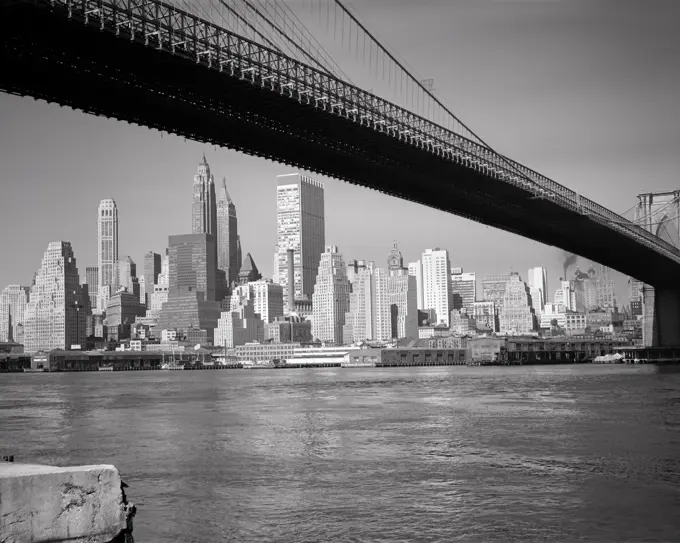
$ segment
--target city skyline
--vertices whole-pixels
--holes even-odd
[[[380,20],[382,2],[361,6],[366,22],[422,72],[434,76],[438,95],[498,149],[614,210],[623,211],[635,203],[635,193],[645,190],[674,189],[680,161],[673,148],[679,124],[672,91],[678,88],[677,74],[664,69],[679,53],[668,10],[646,10],[631,2],[485,2],[438,6],[440,17],[406,4],[395,5],[395,20],[407,22],[412,30],[428,31],[437,46],[454,52],[466,43],[466,55],[438,55],[409,39],[402,26]],[[96,265],[93,235],[83,220],[103,197],[113,197],[121,210],[120,250],[138,262],[149,249],[162,254],[169,234],[186,230],[175,218],[188,216],[185,209],[186,179],[194,174],[197,159],[205,151],[217,176],[227,175],[233,199],[243,211],[240,231],[245,250],[253,255],[266,277],[274,275],[270,256],[275,244],[273,202],[268,195],[271,180],[294,169],[224,150],[217,150],[177,137],[12,96],[1,95],[0,111],[7,128],[0,137],[0,173],[5,191],[0,207],[3,250],[18,256],[0,269],[0,285],[29,283],[45,244],[57,239],[71,241],[83,267]],[[344,213],[327,210],[327,238],[340,246],[346,258],[382,259],[383,249],[396,237],[407,262],[413,261],[427,247],[439,246],[450,250],[452,265],[477,273],[477,277],[546,266],[549,284],[556,284],[563,259],[561,251],[465,220],[312,174],[325,185],[328,201],[355,208],[350,222]],[[29,208],[37,219],[22,226],[21,236],[9,235]],[[618,31],[634,16],[639,30],[633,34]],[[36,147],[42,151],[26,162],[25,151]],[[503,88],[489,82],[502,73]],[[371,231],[374,221],[386,227]],[[556,65],[565,66],[562,74],[553,70]],[[539,77],[543,86],[528,85]],[[535,55],[536,50],[549,51],[544,57]],[[115,148],[115,160],[105,154]],[[504,43],[502,54],[494,44]]]

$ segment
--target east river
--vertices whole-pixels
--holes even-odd
[[[680,367],[578,365],[557,367],[350,369],[22,374],[0,374],[0,454],[15,454],[15,461],[62,465],[111,463],[118,467],[129,486],[128,497],[139,507],[134,532],[136,543],[313,542],[591,541],[595,542],[680,541]]]

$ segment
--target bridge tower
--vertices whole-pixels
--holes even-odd
[[[643,312],[643,344],[650,347],[659,346],[680,346],[680,276],[677,286],[644,285],[642,290]],[[638,195],[638,204],[635,211],[635,222],[651,233],[674,246],[680,248],[680,190],[666,192],[646,193]]]

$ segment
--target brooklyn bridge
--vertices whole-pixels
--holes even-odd
[[[650,345],[680,345],[680,267],[678,195],[642,195],[633,221],[608,209],[494,150],[433,94],[430,84],[415,77],[340,0],[311,0],[309,8],[335,32],[342,32],[347,51],[368,63],[377,82],[372,86],[354,84],[306,26],[280,2],[189,0],[172,4],[154,0],[0,0],[0,89],[9,93],[32,97],[97,115],[133,123],[298,167],[490,225],[596,261],[645,282],[645,342]]]

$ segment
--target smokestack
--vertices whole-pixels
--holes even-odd
[[[289,312],[294,312],[295,308],[295,298],[294,269],[294,249],[288,249],[287,252],[288,276],[288,304]]]

